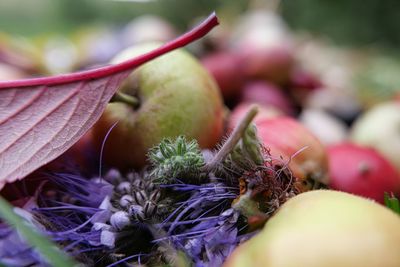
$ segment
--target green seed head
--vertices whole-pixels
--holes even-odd
[[[153,168],[150,175],[151,175],[156,183],[168,184],[173,182],[177,178],[191,177],[200,172],[200,168],[205,164],[203,156],[197,142],[194,140],[188,142],[184,136],[178,136],[175,140],[169,139],[163,139],[160,144],[154,147],[149,151],[148,156],[149,159]]]

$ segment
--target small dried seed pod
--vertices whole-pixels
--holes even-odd
[[[149,182],[148,184],[147,182],[146,189],[146,190],[150,192],[155,190],[156,188],[155,189],[155,184],[151,182]]]
[[[140,189],[144,188],[144,183],[142,179],[135,179],[133,182],[133,186],[136,188]]]
[[[117,190],[122,193],[130,193],[131,189],[131,184],[128,182],[122,182],[117,186]]]
[[[157,190],[155,190],[152,192],[151,193],[149,199],[154,202],[158,202],[160,200],[161,196],[161,192],[158,188]]]
[[[134,205],[130,205],[128,212],[129,216],[131,216],[138,219],[143,220],[144,216],[143,210],[142,206],[133,204]]]
[[[127,207],[134,202],[134,200],[132,196],[130,195],[123,195],[120,199],[119,203],[121,207]]]
[[[150,201],[147,201],[144,206],[143,211],[144,214],[146,218],[148,218],[152,216],[156,213],[157,209],[157,205],[154,203]]]
[[[146,193],[142,190],[140,191],[136,191],[134,194],[134,198],[136,203],[140,205],[144,205],[147,199],[147,197]]]

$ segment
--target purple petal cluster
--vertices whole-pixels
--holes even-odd
[[[96,179],[87,179],[78,175],[72,174],[61,173],[59,174],[52,174],[49,178],[49,182],[54,189],[49,189],[39,195],[38,201],[40,207],[32,210],[47,227],[48,233],[52,236],[54,240],[60,243],[67,243],[64,249],[71,252],[76,253],[88,249],[92,247],[101,245],[101,230],[93,228],[94,223],[105,223],[111,215],[109,200],[113,192],[113,186],[104,180]]]
[[[131,174],[124,177],[113,169],[103,179],[97,178],[89,179],[76,174],[62,173],[51,174],[35,199],[38,205],[28,209],[37,222],[40,222],[46,233],[66,251],[84,264],[100,266],[124,264],[128,262],[146,261],[151,267],[152,257],[168,263],[168,256],[164,257],[162,251],[166,249],[184,252],[195,266],[220,266],[237,245],[245,238],[244,231],[246,224],[239,212],[231,208],[231,203],[239,194],[237,185],[227,186],[221,179],[213,177],[214,182],[203,184],[177,184],[159,185],[155,189],[153,184],[144,181],[139,174]],[[40,263],[40,258],[30,247],[25,245],[16,232],[4,226],[0,231],[0,256],[12,266],[23,266]],[[158,201],[152,212],[145,211],[142,216],[137,216],[132,212],[131,207],[146,208],[152,199]],[[3,247],[13,243],[18,249],[8,250]],[[157,192],[148,195],[149,199],[142,203],[141,198],[150,192]],[[144,250],[146,243],[151,250]],[[150,187],[149,192],[142,190]],[[167,201],[162,200],[167,196]]]
[[[190,197],[179,205],[175,211],[163,224],[168,231],[168,238],[173,241],[176,247],[186,253],[193,261],[196,266],[221,266],[225,259],[229,255],[242,239],[240,225],[244,227],[244,223],[239,222],[240,217],[239,213],[230,207],[233,199],[237,197],[236,188],[229,187],[222,183],[211,183],[200,185],[191,185],[181,184],[172,186],[177,193],[190,193]]]

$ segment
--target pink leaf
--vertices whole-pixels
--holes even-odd
[[[41,78],[0,82],[0,190],[6,183],[20,179],[59,156],[80,139],[99,118],[101,114],[121,83],[130,73],[136,67],[161,55],[180,47],[184,46],[205,35],[219,22],[213,13],[208,19],[191,31],[172,41],[148,53],[122,63],[82,72]]]

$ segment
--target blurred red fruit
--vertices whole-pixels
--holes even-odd
[[[241,64],[243,68],[243,71],[246,77],[256,79],[262,79],[270,81],[279,84],[284,84],[289,78],[289,73],[291,68],[293,64],[293,56],[291,51],[282,47],[257,48],[253,47],[242,47],[240,51]]]
[[[400,188],[400,178],[394,167],[380,154],[376,150],[349,143],[344,143],[328,147],[330,185],[332,189],[338,190],[362,196],[373,199],[384,204],[384,192],[393,192],[397,193]]]
[[[233,109],[229,117],[228,124],[228,130],[231,131],[240,121],[246,114],[254,103],[250,102],[242,102]],[[272,118],[283,115],[281,111],[271,106],[271,107],[260,105],[259,106],[258,112],[257,114],[253,121],[258,126],[258,122],[264,119]]]
[[[322,87],[322,82],[316,76],[311,73],[301,69],[297,68],[296,68],[291,71],[290,76],[289,86],[292,88],[306,89],[311,91],[312,90]]]
[[[233,99],[239,95],[245,80],[242,72],[239,59],[237,55],[233,53],[227,52],[218,52],[209,55],[202,59],[202,63],[215,79],[218,85],[225,100],[229,99]]]
[[[312,133],[297,121],[289,117],[282,116],[274,118],[264,119],[256,122],[258,130],[258,135],[260,139],[264,144],[269,149],[273,159],[287,162],[294,176],[297,180],[296,184],[299,190],[306,191],[317,187],[321,184],[327,184],[328,180],[328,165],[327,154],[323,145]]]
[[[266,106],[271,106],[280,110],[284,113],[288,115],[293,115],[294,113],[293,107],[290,101],[284,93],[276,86],[270,83],[262,81],[256,81],[254,82],[247,83],[244,87],[242,92],[241,101],[246,102],[250,102],[260,104]]]

